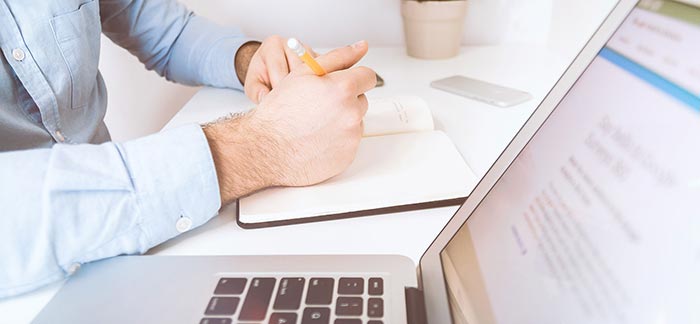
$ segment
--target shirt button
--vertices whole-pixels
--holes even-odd
[[[176,224],[176,228],[179,233],[183,233],[191,229],[192,225],[192,220],[188,217],[182,216],[177,220]]]
[[[22,49],[18,48],[17,48],[13,50],[12,53],[13,58],[17,61],[23,61],[25,58],[25,53]]]
[[[62,143],[63,142],[65,142],[65,138],[62,133],[58,130],[56,131],[55,132],[55,136],[58,141]]]
[[[74,263],[69,267],[68,272],[71,275],[78,271],[80,269],[81,265],[78,263]]]

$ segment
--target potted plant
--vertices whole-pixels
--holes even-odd
[[[401,0],[401,8],[408,56],[426,59],[442,59],[456,56],[459,52],[467,4],[467,0]]]

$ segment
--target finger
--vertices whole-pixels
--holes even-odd
[[[259,104],[263,97],[268,93],[269,93],[270,89],[267,84],[263,81],[256,78],[246,82],[245,87],[245,92],[249,99],[256,104]]]
[[[318,63],[329,73],[340,70],[348,69],[358,62],[368,51],[368,46],[366,41],[361,41],[352,45],[338,48],[326,54],[318,56],[317,59]]]
[[[306,50],[313,58],[316,58],[320,55],[318,53],[314,51],[311,47],[304,45],[304,46]]]
[[[289,67],[286,54],[283,48],[275,48],[274,50],[268,51],[267,55],[263,55],[263,60],[266,67],[272,88],[275,88],[280,81],[289,74]],[[283,46],[281,44],[274,46]]]
[[[368,67],[361,66],[336,72],[330,75],[333,78],[335,82],[351,84],[350,89],[355,95],[360,95],[374,88],[377,82],[376,73]]]
[[[287,46],[283,45],[288,65],[290,71],[294,71],[295,70],[301,66],[305,65],[304,64],[300,57],[292,50]]]
[[[266,88],[262,88],[257,94],[257,100],[256,104],[259,104],[270,91],[270,90]]]

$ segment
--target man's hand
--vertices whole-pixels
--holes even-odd
[[[240,118],[219,122],[204,128],[211,148],[218,176],[222,202],[226,203],[257,190],[271,186],[301,186],[319,183],[344,171],[353,160],[363,132],[362,121],[368,106],[364,93],[376,86],[375,72],[365,67],[350,68],[365,55],[368,49],[366,42],[359,42],[351,46],[340,48],[316,59],[329,73],[323,77],[315,76],[311,70],[301,63],[287,76],[276,79],[272,89],[254,110]]]
[[[261,44],[249,43],[241,47],[236,57],[236,71],[239,77],[243,82],[246,95],[256,104],[260,103],[261,99],[277,86],[279,82],[293,70],[302,64],[297,55],[287,48],[285,39],[279,36],[270,36]],[[313,56],[318,56],[308,47],[306,47],[307,51]],[[253,53],[249,52],[254,49]]]

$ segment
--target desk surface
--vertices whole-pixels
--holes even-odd
[[[443,130],[451,137],[467,162],[479,176],[484,174],[563,72],[573,57],[563,57],[545,46],[517,45],[465,47],[457,58],[437,61],[424,61],[406,57],[403,47],[389,48],[373,48],[361,63],[374,68],[386,81],[386,86],[370,91],[369,98],[407,94],[417,95],[426,99],[432,109],[437,129]],[[203,226],[152,249],[148,254],[169,255],[334,254],[399,254],[409,256],[417,263],[421,255],[457,209],[452,207],[300,225],[251,230],[244,230],[236,226],[233,207],[223,208],[219,216]],[[499,108],[429,88],[430,81],[455,74],[459,74],[527,91],[533,94],[534,99],[512,108]],[[172,127],[186,123],[210,121],[228,113],[249,108],[251,104],[241,92],[216,89],[203,89],[178,113],[166,127]],[[30,321],[59,289],[62,282],[16,298],[0,301],[1,322],[21,323]],[[386,235],[399,231],[401,235]]]

